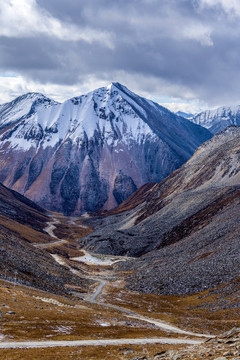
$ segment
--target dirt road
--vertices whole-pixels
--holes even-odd
[[[83,346],[98,346],[115,345],[144,344],[199,344],[202,342],[199,340],[186,339],[160,338],[139,338],[137,339],[113,339],[91,340],[85,340],[63,341],[36,341],[14,342],[0,342],[0,349],[26,348],[43,348],[50,347]]]

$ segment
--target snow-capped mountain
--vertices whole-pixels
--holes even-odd
[[[215,134],[219,132],[228,126],[233,125],[240,125],[240,106],[236,106],[234,107],[221,107],[214,110],[208,110],[200,113],[191,119],[193,122],[206,128],[213,134]]]
[[[66,214],[77,214],[87,211],[93,211],[103,208],[109,209],[123,201],[143,183],[162,180],[188,159],[199,145],[212,136],[207,130],[187,120],[177,116],[166,109],[153,102],[138,96],[119,83],[112,83],[107,87],[101,88],[82,96],[73,98],[61,104],[55,102],[40,94],[26,94],[0,107],[0,180],[9,187],[18,191],[47,209],[62,211]]]

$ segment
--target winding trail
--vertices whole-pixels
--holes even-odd
[[[100,284],[90,299],[89,302],[98,304],[99,305],[106,307],[112,308],[127,314],[129,318],[131,318],[139,320],[153,324],[158,327],[165,331],[170,331],[175,333],[205,338],[207,338],[216,337],[211,335],[207,334],[196,333],[188,331],[183,330],[175,326],[173,326],[164,322],[138,314],[122,307],[116,306],[111,304],[105,303],[100,302],[96,300],[97,298],[101,293],[104,287],[108,283],[107,281],[98,279],[100,283]]]
[[[107,283],[107,281],[103,280],[97,280],[100,281],[100,284],[97,289],[93,294],[89,300],[90,303],[97,303],[96,300],[96,298],[99,296],[102,291],[102,290]],[[100,304],[102,305],[101,302]]]
[[[56,235],[53,232],[53,230],[57,227],[55,226],[58,222],[59,224],[59,221],[55,219],[50,222],[48,224],[47,228],[45,228],[45,231],[48,232],[49,235],[53,237],[58,239]]]
[[[124,338],[122,339],[111,339],[89,340],[58,341],[35,341],[13,342],[6,342],[4,341],[0,342],[0,348],[40,348],[66,346],[97,346],[116,345],[139,344],[199,344],[203,342],[203,339],[160,338],[144,338],[128,339]],[[104,287],[110,282],[106,280],[95,276],[90,279],[100,282],[97,288],[88,300],[86,299],[89,303],[97,304],[106,308],[111,308],[119,311],[126,315],[129,318],[135,319],[153,324],[163,330],[177,333],[187,335],[204,338],[208,338],[215,337],[208,334],[200,334],[187,331],[158,320],[140,315],[127,309],[117,306],[99,301],[97,299],[102,292]],[[34,244],[35,247],[46,248],[57,244],[61,244],[68,241],[62,239],[58,239],[56,235],[53,232],[55,226],[59,221],[53,217],[53,220],[49,222],[47,228],[45,229],[49,234],[49,235],[57,240],[53,242],[45,244]],[[56,254],[52,254],[53,258],[60,264],[69,268],[69,270],[82,277],[83,275],[79,272],[71,267],[65,260],[64,258]],[[89,254],[85,250],[85,255]]]
[[[47,227],[44,229],[49,235],[57,240],[52,242],[40,244],[34,244],[32,245],[38,248],[48,248],[54,245],[54,246],[64,244],[62,243],[67,243],[67,240],[63,239],[59,239],[54,233],[53,231],[56,227],[56,224],[60,223],[58,222],[60,221],[53,217],[53,220],[47,223]]]

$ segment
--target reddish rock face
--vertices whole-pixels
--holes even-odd
[[[136,95],[120,84],[116,83],[104,88],[98,89],[86,95],[71,99],[62,104],[57,103],[39,94],[27,94],[7,104],[0,106],[0,181],[12,189],[16,190],[45,208],[62,212],[68,215],[96,211],[100,209],[109,209],[119,204],[145,182],[160,181],[185,162],[202,142],[212,136],[208,131],[174,114],[157,104]]]

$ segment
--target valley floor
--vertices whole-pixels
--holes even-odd
[[[206,343],[206,338],[210,338],[235,326],[240,326],[239,318],[235,310],[209,312],[206,305],[215,301],[214,294],[207,291],[203,293],[186,297],[149,295],[126,290],[124,286],[126,273],[118,272],[113,264],[120,261],[127,261],[127,258],[91,254],[78,248],[77,240],[81,231],[86,232],[91,230],[86,227],[81,219],[67,219],[58,215],[52,215],[52,221],[47,224],[46,229],[54,241],[43,243],[36,243],[35,246],[52,254],[53,260],[66,267],[73,274],[95,282],[90,288],[88,294],[76,286],[65,284],[66,288],[72,291],[71,295],[61,296],[22,285],[16,282],[9,282],[5,280],[0,280],[0,300],[2,315],[0,346],[0,359],[109,359],[148,359],[167,358],[175,354],[173,351],[181,351],[188,343],[197,346],[208,347],[214,339]],[[190,359],[189,354],[185,352],[180,359]],[[222,344],[223,349],[215,353],[223,355],[225,348]],[[237,358],[233,348],[232,354],[228,358]],[[214,350],[209,358],[214,358]]]

